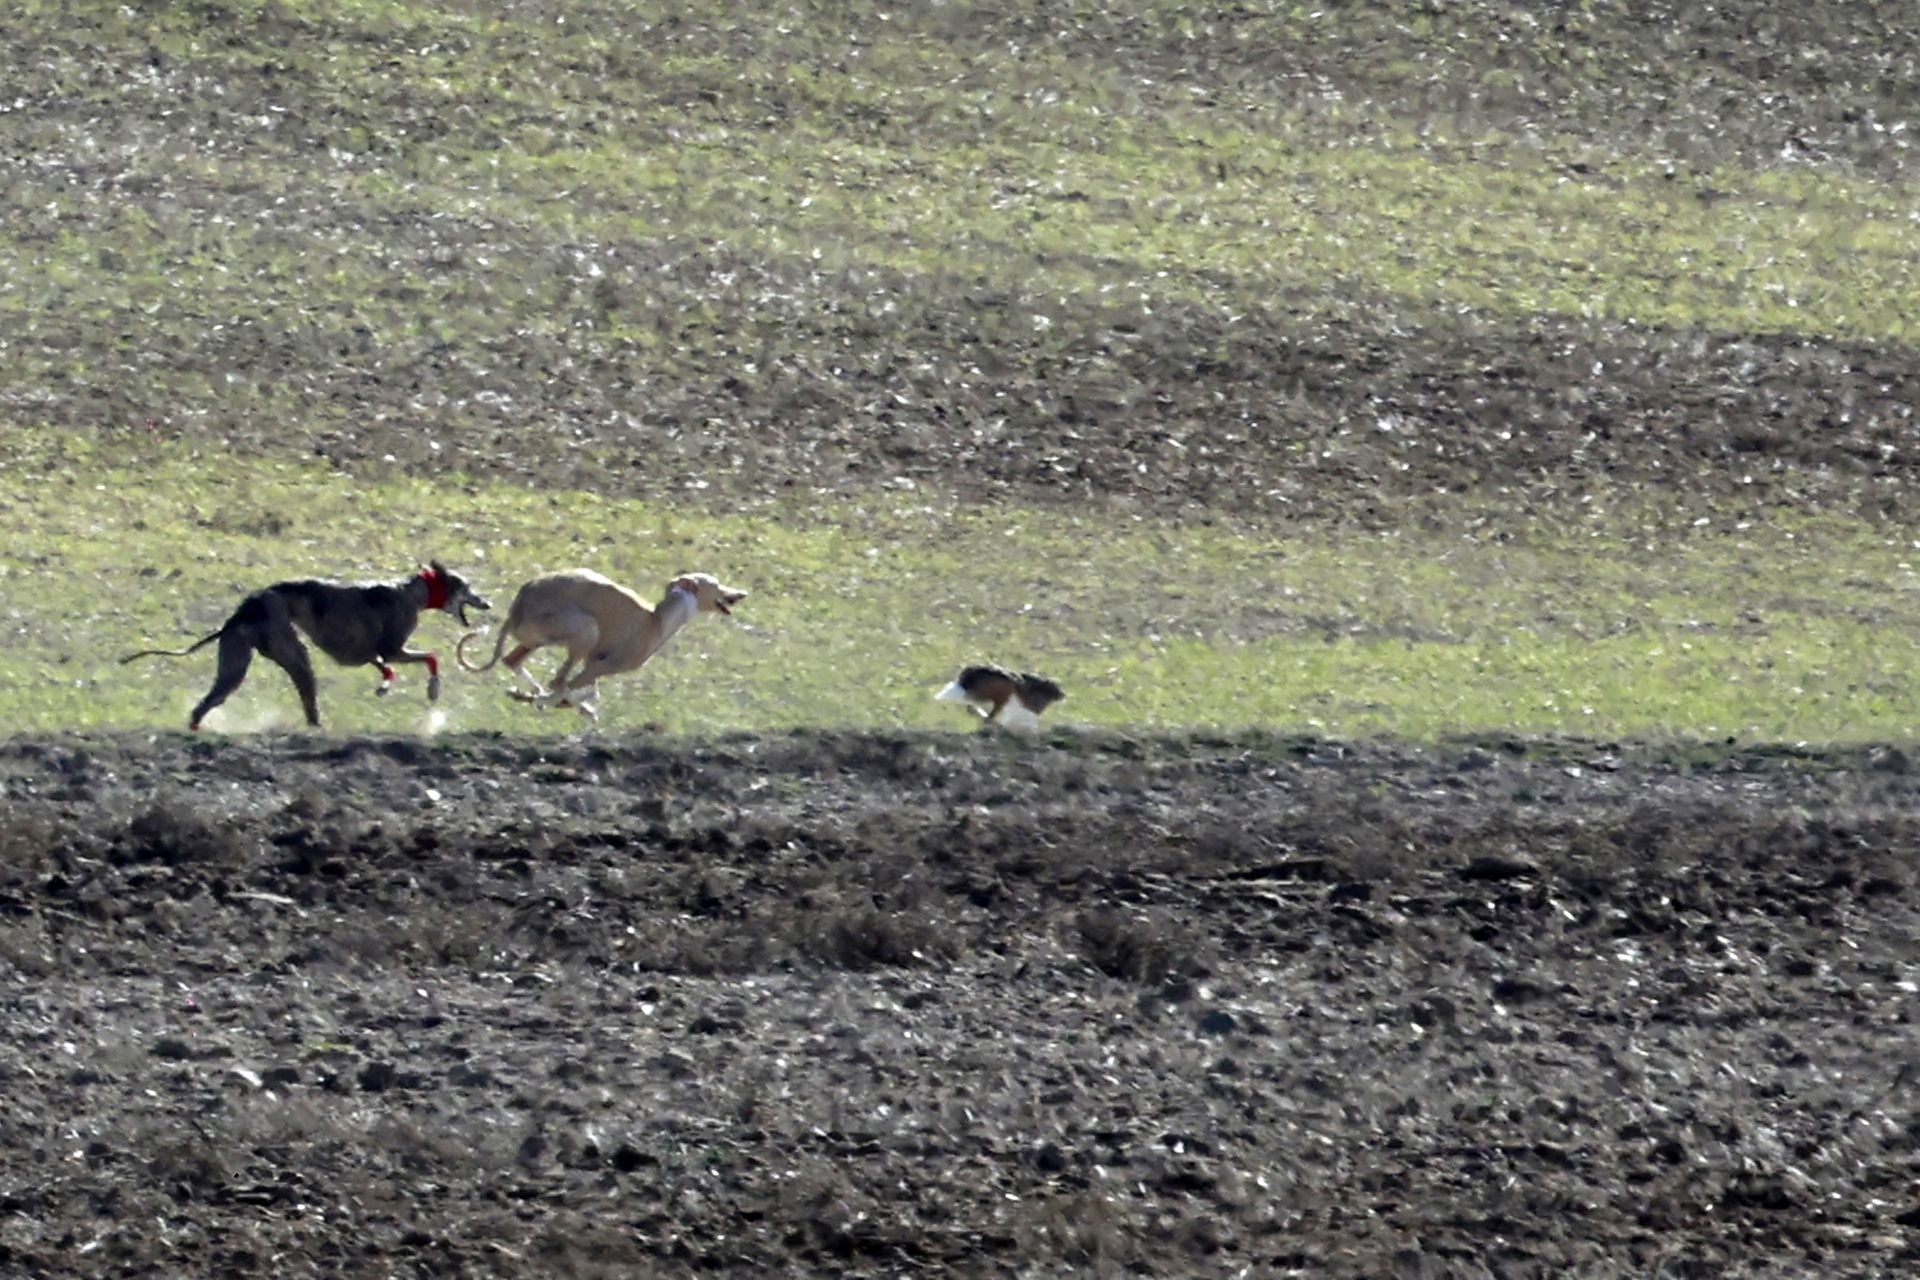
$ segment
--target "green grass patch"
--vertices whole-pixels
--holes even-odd
[[[673,732],[826,726],[966,728],[963,713],[928,696],[962,662],[986,658],[1045,670],[1070,688],[1057,720],[1103,727],[1261,729],[1432,737],[1485,731],[1849,741],[1905,737],[1920,709],[1908,675],[1920,662],[1920,552],[1879,532],[1835,522],[1644,535],[1625,507],[1581,525],[1540,525],[1500,538],[1185,527],[1042,510],[970,510],[921,494],[734,518],[569,492],[445,480],[351,478],[316,463],[235,464],[157,437],[111,440],[45,432],[18,446],[22,462],[0,477],[0,513],[11,533],[0,570],[8,644],[0,653],[0,721],[14,730],[176,728],[211,679],[211,654],[118,667],[117,655],[148,644],[180,642],[216,628],[244,592],[295,575],[394,578],[434,555],[472,577],[503,612],[517,583],[538,572],[584,563],[650,594],[681,569],[706,569],[754,591],[733,622],[701,619],[645,671],[607,682],[602,716],[610,729],[657,722]],[[509,703],[501,676],[452,675],[432,726],[417,673],[406,672],[397,698],[372,699],[373,674],[322,665],[322,709],[334,731],[498,730],[519,733],[572,732],[578,718]],[[298,704],[278,670],[260,666],[211,727],[295,726]],[[457,627],[437,614],[423,622],[421,642],[449,653]]]

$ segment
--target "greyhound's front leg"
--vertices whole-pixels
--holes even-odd
[[[441,685],[438,656],[434,653],[403,650],[390,658],[394,663],[421,664],[426,666],[429,674],[428,695],[430,701],[438,701]],[[392,669],[382,666],[385,681],[380,692],[387,693],[393,679]]]
[[[381,680],[375,691],[376,696],[384,697],[390,694],[396,677],[393,667],[377,659],[371,663],[380,674]]]

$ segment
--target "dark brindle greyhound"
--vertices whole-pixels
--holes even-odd
[[[186,656],[218,640],[218,669],[214,685],[191,713],[190,728],[198,731],[206,714],[223,702],[242,684],[256,650],[285,669],[300,695],[309,726],[319,727],[316,684],[308,652],[299,637],[301,631],[323,652],[345,666],[374,665],[383,677],[377,693],[388,694],[395,676],[391,663],[423,663],[429,671],[428,699],[437,699],[440,685],[438,655],[407,649],[423,609],[454,612],[467,627],[466,609],[488,610],[491,606],[464,580],[434,560],[416,575],[396,583],[346,584],[311,579],[280,582],[247,596],[220,629],[181,650],[145,650],[120,659],[123,664],[145,656]]]

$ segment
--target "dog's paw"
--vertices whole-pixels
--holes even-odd
[[[376,697],[386,697],[392,692],[392,685],[383,681],[375,690]]]
[[[437,701],[441,691],[441,680],[437,673],[429,677],[427,689],[427,695],[430,701]]]

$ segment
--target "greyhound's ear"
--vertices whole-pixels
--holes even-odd
[[[448,572],[446,568],[441,562],[436,559],[430,559],[428,566],[436,575],[443,577],[447,576]]]
[[[683,590],[697,594],[698,585],[689,574],[682,574],[673,579],[668,585],[668,591]]]

